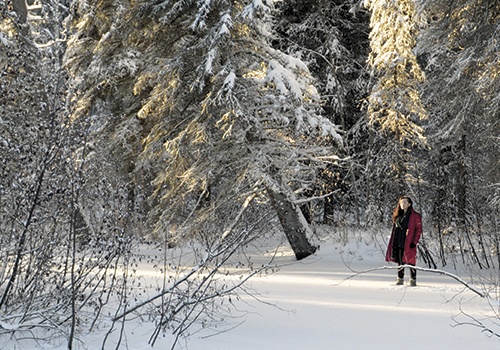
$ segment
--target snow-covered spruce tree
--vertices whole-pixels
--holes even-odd
[[[122,157],[129,157],[127,176],[133,177],[145,197],[155,194],[154,200],[143,204],[157,233],[173,232],[172,241],[180,240],[185,235],[210,242],[230,234],[242,211],[255,197],[254,208],[264,208],[263,201],[269,195],[298,258],[302,258],[315,250],[305,239],[307,232],[295,201],[313,182],[318,170],[326,161],[333,160],[330,147],[315,146],[312,141],[319,135],[341,141],[334,126],[319,114],[319,101],[308,70],[302,61],[270,47],[272,36],[269,17],[272,3],[258,1],[254,2],[170,1],[160,3],[146,1],[112,9],[100,1],[92,10],[101,13],[99,18],[92,18],[82,2],[79,29],[67,55],[68,65],[81,85],[77,112],[94,113],[97,108],[108,111],[108,119],[100,112],[100,123],[108,129],[100,135],[116,135],[118,129],[129,137],[122,145],[127,148]],[[282,217],[288,204],[293,208],[295,223]],[[82,51],[94,52],[92,56],[79,56]],[[111,143],[117,146],[116,137],[111,137]],[[151,189],[150,180],[156,184]]]
[[[338,136],[330,123],[319,115],[318,98],[306,66],[293,56],[277,51],[270,46],[271,33],[270,18],[265,14],[271,9],[257,3],[248,5],[242,12],[229,11],[235,19],[234,28],[230,33],[232,39],[227,47],[223,37],[215,39],[221,41],[219,65],[213,68],[219,72],[211,87],[222,98],[202,101],[209,102],[216,118],[212,123],[222,126],[212,136],[215,142],[231,146],[226,152],[209,157],[211,163],[215,159],[216,168],[223,169],[219,176],[223,178],[232,173],[227,179],[236,178],[241,179],[244,186],[257,183],[265,188],[280,219],[283,228],[298,258],[306,257],[314,249],[304,240],[306,227],[301,219],[302,215],[294,202],[295,193],[304,194],[312,188],[318,167],[324,166],[318,156],[328,155],[328,147],[316,146],[317,136],[327,136],[335,142],[339,142]],[[238,164],[236,173],[226,168]],[[213,42],[207,41],[207,48],[214,46]],[[218,31],[217,26],[205,33]],[[198,63],[204,65],[207,57]],[[209,76],[211,72],[205,70],[204,75]],[[245,30],[239,33],[240,26]],[[223,119],[217,120],[221,114]]]
[[[190,254],[175,261],[165,260],[163,288],[155,296],[130,307],[127,293],[120,293],[122,303],[114,322],[125,322],[130,313],[147,314],[155,325],[151,343],[167,331],[177,337],[185,335],[198,319],[210,324],[222,305],[213,301],[235,290],[245,279],[232,288],[220,285],[216,278],[218,272],[232,257],[254,238],[273,229],[277,215],[298,259],[313,253],[315,248],[308,239],[311,232],[298,207],[302,195],[312,186],[320,168],[327,162],[337,162],[331,148],[342,142],[333,124],[320,115],[319,100],[308,69],[302,61],[271,47],[272,29],[270,25],[271,3],[259,1],[147,1],[137,2],[97,1],[91,5],[83,1],[75,3],[72,25],[74,32],[64,59],[71,78],[72,120],[90,120],[89,148],[91,152],[86,158],[86,180],[79,205],[89,230],[101,235],[95,208],[113,204],[126,216],[126,231],[134,231],[138,238],[146,238],[179,249],[194,247]],[[124,200],[115,203],[102,196],[93,196],[102,188],[125,194]],[[337,141],[327,147],[314,144],[320,135]],[[140,213],[148,220],[145,227],[139,226]],[[166,249],[166,257],[175,249]],[[130,290],[124,281],[123,290]]]
[[[354,130],[345,136],[348,140],[344,150],[352,159],[339,165],[329,164],[321,173],[312,193],[317,196],[335,191],[335,195],[328,196],[323,202],[323,219],[324,223],[331,223],[335,220],[342,220],[341,216],[356,210],[361,206],[358,200],[364,196],[364,190],[358,187],[359,168],[356,160],[363,152],[363,137],[352,128],[365,115],[361,103],[367,96],[369,73],[366,67],[366,61],[369,51],[369,14],[361,5],[361,1],[327,1],[295,0],[276,3],[275,17],[277,34],[273,41],[273,46],[280,50],[297,56],[307,63],[309,69],[315,80],[325,117],[337,124],[345,131]],[[318,139],[318,143],[328,141]]]
[[[424,131],[420,125],[420,121],[428,117],[421,101],[418,86],[424,79],[424,75],[417,62],[414,52],[418,30],[414,0],[368,0],[364,3],[371,11],[370,53],[368,62],[372,68],[374,81],[368,101],[368,124],[372,129],[366,166],[366,179],[367,197],[372,206],[370,210],[375,221],[386,217],[388,198],[391,203],[400,196],[407,193],[417,198],[415,185],[420,182],[414,150],[425,143]]]
[[[369,51],[368,33],[369,16],[365,10],[358,7],[359,1],[328,1],[295,0],[277,3],[275,19],[278,33],[273,42],[274,46],[287,53],[297,55],[307,63],[322,99],[322,106],[325,110],[325,115],[343,129],[347,130],[357,122],[360,116],[359,100],[366,95],[367,79],[365,65],[365,61]]]
[[[369,98],[368,112],[370,123],[384,131],[390,131],[400,140],[408,140],[414,142],[424,139],[422,128],[416,122],[416,118],[425,119],[427,115],[422,105],[416,83],[424,81],[424,75],[418,64],[413,50],[416,44],[417,30],[415,0],[368,0],[364,2],[371,11],[371,25],[370,42],[371,52],[369,58],[369,64],[373,69],[376,80]]]
[[[464,258],[484,267],[493,265],[496,256],[496,265],[500,266],[498,227],[498,203],[499,156],[500,152],[498,138],[500,127],[499,122],[500,98],[499,59],[500,43],[498,36],[500,29],[500,3],[489,1],[458,1],[436,0],[421,2],[421,10],[426,20],[418,42],[417,52],[425,70],[428,79],[425,85],[425,103],[431,116],[427,127],[431,152],[424,167],[430,188],[427,200],[429,204],[443,263],[447,263],[446,255],[457,248]],[[488,208],[486,216],[483,208]]]

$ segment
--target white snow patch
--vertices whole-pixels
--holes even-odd
[[[233,23],[230,14],[226,13],[221,19],[221,27],[218,33],[219,37],[221,35],[229,35],[230,33],[230,28],[231,28]]]
[[[10,46],[11,44],[11,43],[7,38],[4,33],[1,33],[0,31],[0,43],[5,46]]]

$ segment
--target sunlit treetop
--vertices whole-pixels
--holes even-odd
[[[368,59],[368,63],[373,69],[372,73],[376,78],[369,100],[369,121],[372,126],[391,133],[399,140],[406,140],[416,143],[426,142],[423,130],[418,124],[418,120],[427,118],[427,114],[423,106],[417,89],[418,83],[425,79],[424,74],[418,64],[413,50],[417,34],[415,5],[413,0],[366,0],[365,4],[371,11],[371,24],[370,42],[371,52]]]

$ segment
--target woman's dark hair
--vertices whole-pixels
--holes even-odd
[[[406,199],[409,203],[411,208],[412,206],[412,201],[410,197],[406,196],[401,196],[403,197],[400,197],[395,208],[393,212],[392,218],[392,222],[395,223],[397,218],[400,216],[402,216],[404,212],[401,208],[400,206],[401,200]]]

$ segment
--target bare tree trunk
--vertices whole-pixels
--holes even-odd
[[[497,255],[498,265],[500,269],[500,241],[497,235],[495,237],[495,243]]]
[[[476,260],[480,269],[484,268],[483,267],[481,263],[480,259],[473,244],[471,237],[471,235],[466,222],[466,224],[464,227],[464,234],[465,234],[471,250],[472,258]]]
[[[439,245],[439,252],[442,264],[443,267],[447,265],[446,261],[445,252],[443,241],[443,231],[442,231],[440,222],[438,221],[437,226]]]
[[[325,197],[324,204],[323,224],[333,224],[334,222],[334,213],[333,196]]]
[[[271,204],[276,211],[282,227],[287,238],[297,259],[300,260],[312,254],[316,251],[317,247],[311,244],[307,238],[312,236],[312,231],[303,214],[298,205],[293,203],[293,202],[286,194],[281,191],[276,191],[267,187],[267,192],[271,200]]]
[[[71,284],[70,288],[71,292],[71,323],[68,341],[68,350],[73,349],[73,344],[75,337],[77,318],[76,296],[77,292],[76,279],[76,256],[77,252],[76,241],[77,239],[75,226],[77,209],[75,208],[72,213],[71,222],[70,236],[71,256],[71,263],[70,272]]]
[[[25,0],[12,0],[12,4],[13,8],[17,15],[19,19],[19,22],[23,24],[26,23],[27,19],[28,10],[27,9],[27,5]]]
[[[466,216],[467,210],[467,176],[466,153],[466,139],[465,135],[462,135],[457,148],[458,155],[457,168],[457,183],[456,188],[457,196],[458,218],[460,223],[464,228],[467,224]]]

